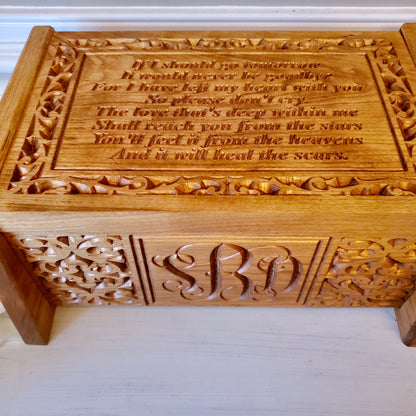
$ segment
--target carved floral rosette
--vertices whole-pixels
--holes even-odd
[[[65,105],[68,100],[68,89],[81,63],[84,52],[121,51],[154,51],[175,50],[216,51],[220,50],[253,51],[286,51],[366,53],[374,60],[384,85],[391,109],[395,116],[411,161],[416,166],[414,147],[416,140],[416,123],[415,98],[392,42],[387,40],[350,36],[333,39],[311,39],[297,40],[274,38],[247,39],[243,38],[224,39],[218,38],[176,38],[144,39],[140,38],[94,39],[68,39],[57,36],[54,45],[56,51],[35,113],[25,138],[9,187],[10,191],[17,194],[61,193],[70,194],[121,194],[136,195],[151,194],[182,195],[320,195],[416,195],[416,180],[400,178],[369,178],[351,175],[310,176],[306,175],[287,176],[269,175],[185,175],[181,173],[168,175],[109,175],[83,174],[79,175],[63,174],[44,174],[44,167],[51,163],[51,145],[57,136],[57,126]]]

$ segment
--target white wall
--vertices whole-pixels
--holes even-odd
[[[344,0],[275,0],[259,0],[255,2],[255,6],[266,6],[278,9],[286,7],[295,9],[301,7],[315,8],[317,7],[334,8],[369,7],[376,8],[387,7],[394,9],[401,7],[410,7],[415,5],[413,0],[398,0],[393,3],[387,0],[350,0],[347,2]],[[75,7],[79,8],[94,7],[125,7],[140,6],[149,7],[149,0],[120,0],[115,4],[113,0],[45,0],[41,1],[37,0],[0,0],[0,7],[63,7]],[[240,8],[254,5],[252,0],[155,0],[150,3],[151,7],[161,6],[175,8],[186,6],[196,7],[227,6],[236,6]]]
[[[397,30],[403,22],[416,22],[416,4],[414,0],[400,0],[393,4],[387,1],[365,0],[351,0],[347,2],[340,0],[318,0],[313,2],[309,0],[259,0],[254,2],[250,0],[157,0],[150,2],[146,0],[125,0],[117,2],[106,0],[72,0],[69,7],[67,0],[45,0],[41,2],[25,0],[0,0],[0,73],[10,72],[15,64],[25,41],[32,27],[38,25],[52,25],[57,30],[106,30],[215,29],[268,29],[273,30],[292,29],[324,29],[359,30],[363,29],[384,30]]]

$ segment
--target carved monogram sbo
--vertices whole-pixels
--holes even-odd
[[[56,52],[32,121],[28,130],[9,185],[9,191],[18,194],[39,194],[43,193],[129,195],[157,194],[176,195],[192,194],[197,195],[366,195],[399,195],[414,196],[416,192],[416,181],[412,179],[367,178],[350,175],[309,176],[305,175],[290,176],[226,175],[208,175],[187,176],[183,174],[155,175],[108,175],[86,174],[74,175],[63,173],[44,174],[45,166],[50,166],[53,156],[50,150],[53,142],[57,140],[57,128],[65,104],[68,100],[68,89],[80,67],[84,53],[131,50],[142,51],[188,50],[287,51],[365,53],[375,62],[380,75],[392,110],[395,115],[411,160],[416,165],[414,147],[416,136],[416,122],[415,99],[402,65],[391,42],[381,39],[370,39],[352,36],[342,38],[293,40],[289,39],[220,39],[216,38],[150,39],[57,39],[54,45]]]
[[[249,248],[245,248],[240,245],[224,243],[215,246],[207,243],[181,245],[172,255],[164,257],[157,255],[152,258],[152,263],[156,266],[165,270],[168,278],[161,284],[166,291],[179,294],[184,299],[192,301],[208,301],[212,300],[235,301],[272,301],[279,297],[279,293],[288,292],[298,285],[302,276],[302,264],[295,258],[291,254],[287,248],[280,246],[265,246]]]

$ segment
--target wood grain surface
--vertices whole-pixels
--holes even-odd
[[[93,305],[332,306],[403,307],[414,288],[416,165],[414,158],[416,72],[414,62],[414,25],[406,25],[401,32],[55,32],[50,28],[35,28],[3,100],[4,163],[0,178],[0,232],[28,279],[51,305]],[[5,279],[13,282],[13,271],[9,268]]]
[[[2,303],[25,342],[29,344],[46,344],[48,343],[55,310],[55,306],[50,304],[44,295],[32,279],[21,260],[12,249],[3,234],[0,234],[0,299]]]
[[[412,85],[415,81],[414,65],[400,32],[157,32],[94,32],[54,33],[48,45],[43,42],[45,56],[3,174],[3,182],[14,205],[26,199],[19,194],[42,195],[47,193],[107,195],[107,206],[111,206],[114,195],[306,195],[355,196],[412,194],[414,183],[412,116],[413,112]]]
[[[10,79],[6,89],[2,95],[2,99],[0,103],[0,112],[3,122],[0,128],[0,171],[6,155],[15,135],[15,131],[23,114],[27,100],[31,91],[37,75],[39,67],[53,32],[52,28],[48,27],[37,27],[33,29],[22,53],[21,57],[11,78]]]
[[[5,314],[0,314],[0,413],[9,416],[130,415],[135,412],[144,415],[240,415],[383,416],[413,416],[416,403],[416,350],[404,347],[400,342],[393,310],[384,308],[313,309],[257,308],[209,308],[163,307],[141,308],[105,307],[71,308],[58,307],[48,348],[23,345],[19,334]],[[95,207],[105,210],[105,196],[85,195],[70,204],[72,212],[65,212],[73,196],[42,195],[43,199],[33,195],[17,206],[8,203],[11,212],[3,212],[2,230],[20,235],[29,229],[31,235],[40,235],[48,226],[53,236],[102,230],[117,231],[110,219],[118,218],[125,233],[130,233],[138,217],[126,199],[117,200],[124,212],[97,212]],[[225,217],[227,210],[205,199],[194,206],[188,198],[172,205],[176,214],[168,219],[161,214],[169,199],[152,199],[139,224],[140,235],[151,236],[153,227],[159,239],[167,229],[177,233],[182,226],[189,235],[196,235],[196,223],[208,236],[215,233],[212,221],[216,213]],[[260,211],[260,218],[271,218],[263,228],[266,235],[278,233],[283,221],[294,234],[301,233],[302,224],[309,224],[318,236],[321,227],[330,227],[330,223],[341,224],[343,214],[329,216],[346,205],[345,217],[359,222],[359,212],[352,209],[357,199],[350,202],[344,197],[338,206],[325,197],[319,205],[312,200],[310,216],[306,199],[296,212],[303,213],[299,222],[278,216],[290,208],[290,202],[268,203],[269,209]],[[402,235],[412,238],[412,205],[401,198],[383,199],[381,203],[362,196],[357,202],[363,213],[363,222],[374,220],[372,235],[385,236],[383,230],[394,233],[397,224]],[[254,202],[240,205],[241,214],[235,224],[223,220],[216,230],[217,234],[224,227],[240,241],[247,235],[255,236],[254,217],[249,208]],[[207,220],[199,213],[199,220],[185,221],[192,206],[202,211],[205,203],[212,212]],[[365,238],[366,231],[358,225],[353,235]],[[60,211],[53,216],[44,210],[46,205]],[[395,223],[395,214],[402,215],[402,221]],[[227,205],[231,211],[234,203],[228,199]],[[147,204],[135,205],[145,210]]]

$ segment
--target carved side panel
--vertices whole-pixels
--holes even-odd
[[[217,240],[181,241],[177,239],[149,239],[141,242],[141,246],[145,252],[148,266],[147,270],[152,282],[156,304],[181,304],[264,305],[294,305],[303,303],[316,264],[315,259],[322,246],[320,240],[258,241],[223,241]]]
[[[133,278],[133,271],[127,259],[126,250],[122,237],[118,236],[109,236],[105,237],[82,235],[80,236],[36,237],[29,237],[9,236],[15,248],[22,253],[32,270],[32,274],[39,284],[51,302],[59,305],[68,304],[94,305],[111,304],[140,304],[137,288]]]
[[[328,268],[320,284],[316,297],[311,301],[312,306],[363,306],[396,307],[401,306],[415,286],[416,278],[416,243],[400,238],[386,240],[371,240],[359,241],[351,239],[342,239],[336,249]]]

